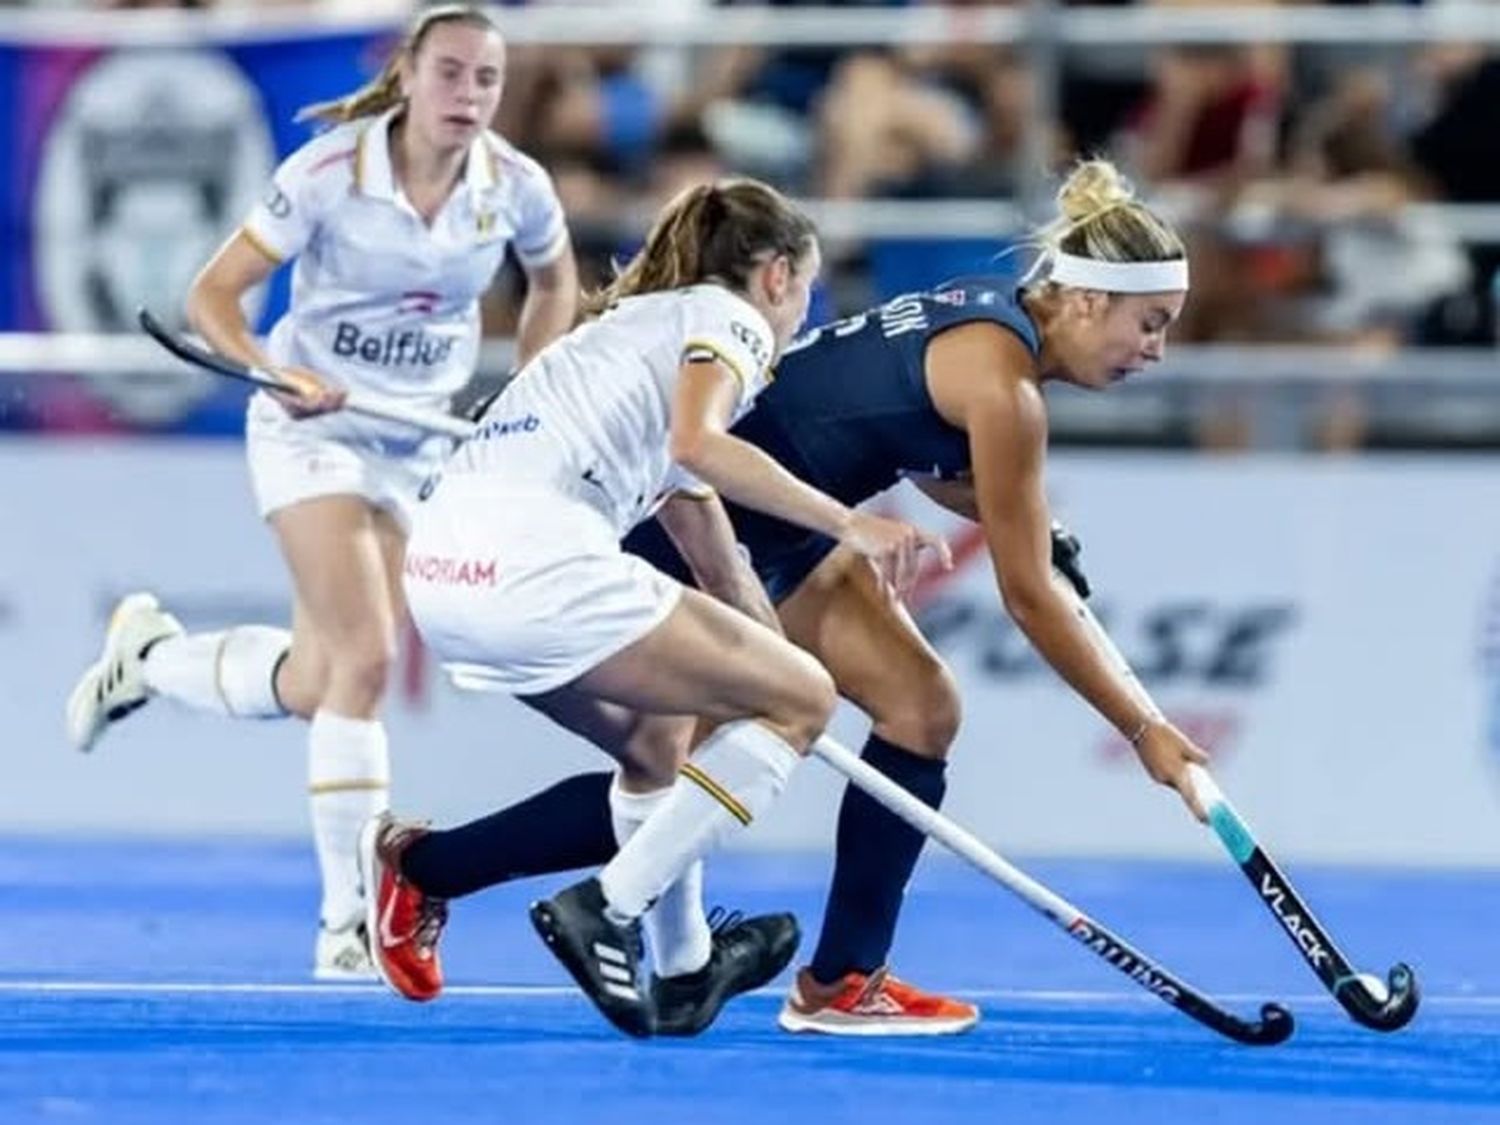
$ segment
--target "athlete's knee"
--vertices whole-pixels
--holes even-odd
[[[275,670],[273,684],[276,696],[281,705],[288,713],[310,719],[320,706],[328,686],[328,666],[326,661],[314,655],[309,655],[305,647],[299,648],[294,642]]]
[[[960,728],[962,717],[961,698],[956,681],[948,668],[939,661],[924,664],[917,673],[906,672],[887,689],[874,694],[868,708],[877,730],[884,738],[922,757],[937,759],[946,758]]]
[[[330,650],[329,659],[328,693],[336,692],[356,705],[376,705],[385,694],[396,660],[395,640],[376,636],[360,636]]]
[[[778,708],[779,713],[769,717],[798,752],[804,752],[828,725],[836,708],[838,697],[836,684],[826,669],[808,654],[798,651],[796,671]]]

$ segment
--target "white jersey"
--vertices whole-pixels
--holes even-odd
[[[734,374],[739,388],[733,418],[741,418],[767,383],[774,346],[772,330],[763,315],[749,303],[718,284],[705,284],[627,298],[596,320],[581,325],[540,352],[506,388],[482,418],[476,436],[460,446],[445,469],[445,476],[491,478],[497,490],[555,488],[584,499],[606,513],[620,536],[646,517],[668,491],[693,484],[692,478],[668,457],[671,407],[682,362],[692,359],[717,358]]]
[[[266,195],[243,223],[242,233],[274,262],[295,258],[290,309],[274,328],[268,350],[274,363],[303,365],[346,387],[425,405],[439,405],[471,377],[479,342],[478,299],[490,284],[509,246],[528,267],[548,264],[566,251],[567,235],[562,209],[546,171],[494,133],[482,133],[472,144],[461,183],[428,227],[408,201],[395,180],[389,151],[393,111],[337,126],[301,147],[280,166]]]

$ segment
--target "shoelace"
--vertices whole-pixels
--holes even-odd
[[[707,913],[707,923],[711,933],[716,936],[720,935],[742,922],[745,916],[742,910],[732,910],[719,906],[715,906]]]
[[[889,979],[889,971],[887,967],[881,966],[868,975],[865,986],[861,992],[856,1002],[856,1006],[863,1006],[885,991]]]
[[[413,939],[419,947],[430,952],[435,948],[448,916],[447,900],[428,897],[424,897],[418,913],[418,918],[413,929]]]

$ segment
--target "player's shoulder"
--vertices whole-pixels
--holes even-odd
[[[671,291],[684,308],[706,314],[726,317],[741,316],[763,321],[764,317],[746,298],[723,285],[712,282],[702,282]]]
[[[691,317],[696,320],[718,321],[731,328],[738,325],[741,331],[750,333],[758,339],[769,342],[772,332],[769,323],[761,312],[745,297],[720,284],[705,282],[677,290],[678,299]]]
[[[285,186],[317,189],[347,186],[355,177],[361,139],[374,119],[358,118],[351,121],[335,125],[316,134],[291,154],[282,165],[278,178],[289,182]]]
[[[1028,350],[1035,352],[1040,347],[1040,334],[1037,326],[1021,301],[1016,279],[1009,275],[971,275],[952,279],[923,294],[940,322],[975,321],[991,321],[1006,328],[1019,337]]]
[[[744,297],[719,284],[701,283],[677,291],[684,310],[690,336],[701,338],[706,335],[731,340],[746,352],[760,370],[769,367],[774,350],[774,334],[765,316]]]

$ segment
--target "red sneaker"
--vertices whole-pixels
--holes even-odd
[[[853,1036],[944,1035],[965,1032],[980,1020],[977,1006],[921,990],[894,977],[885,966],[867,975],[851,971],[833,985],[820,984],[806,967],[799,970],[792,990],[777,1020],[783,1030]]]
[[[397,821],[389,811],[368,820],[360,834],[359,863],[364,886],[371,959],[383,980],[404,997],[416,1001],[429,1001],[440,994],[444,982],[436,946],[447,918],[447,901],[429,896],[400,874],[399,858],[406,848],[428,830],[423,824]]]

